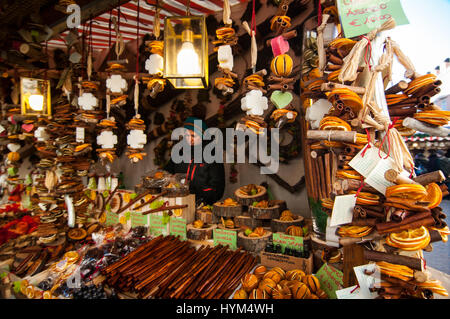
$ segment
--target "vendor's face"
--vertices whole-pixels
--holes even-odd
[[[193,131],[187,129],[185,133],[185,138],[188,144],[192,146],[196,145],[200,143],[201,143],[201,139],[199,135]]]

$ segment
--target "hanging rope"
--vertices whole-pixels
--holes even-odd
[[[138,115],[139,97],[139,41],[140,21],[139,23],[140,17],[140,1],[138,1],[137,12],[137,18],[136,39],[136,69],[135,82],[134,99],[134,103],[135,113],[136,117]]]
[[[232,21],[230,17],[231,15],[231,11],[230,7],[229,0],[224,0],[223,3],[223,21],[224,25],[232,25]]]
[[[111,47],[112,29],[112,10],[110,10],[109,21],[109,34],[108,45],[108,49],[112,48]]]
[[[88,79],[90,82],[90,80],[92,73],[92,62],[93,48],[92,29],[92,19],[90,20],[89,29],[89,43],[88,52],[87,67],[87,71]]]
[[[250,32],[251,38],[251,66],[253,70],[254,74],[256,70],[257,58],[257,53],[256,32],[256,21],[255,4],[255,0],[253,0],[252,3],[252,13],[251,28]]]
[[[155,36],[155,37],[157,41],[160,36],[160,11],[161,9],[159,5],[159,0],[157,3],[156,11],[155,9],[154,27],[153,33]]]

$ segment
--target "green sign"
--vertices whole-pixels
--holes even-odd
[[[366,34],[372,30],[378,28],[387,20],[392,17],[395,21],[397,25],[403,25],[409,23],[401,5],[400,0],[348,0],[337,0],[337,5],[340,19],[344,34],[346,38],[350,38],[361,35]]]
[[[173,218],[173,216],[170,220],[170,234],[176,236],[180,236],[181,241],[182,240],[186,240],[186,220],[182,218]]]
[[[106,214],[106,219],[105,224],[108,226],[114,225],[118,223],[119,221],[119,215],[109,211],[107,211]]]
[[[279,245],[281,245],[282,251],[283,254],[284,252],[286,247],[291,248],[293,248],[297,250],[303,251],[303,237],[299,236],[294,236],[288,235],[281,233],[273,233],[273,243]]]
[[[155,236],[162,235],[160,234],[166,235],[167,227],[168,226],[164,223],[163,222],[163,216],[155,215],[150,215],[150,233]]]
[[[237,233],[234,231],[217,228],[213,230],[213,234],[214,246],[221,244],[222,245],[228,245],[230,249],[235,250],[237,247]]]
[[[324,290],[330,299],[337,299],[336,291],[342,289],[343,279],[343,273],[334,267],[330,267],[326,262],[317,272],[315,276],[319,279],[321,289]]]
[[[149,222],[149,216],[147,215],[142,215],[141,213],[137,212],[131,212],[130,215],[131,222],[131,226],[132,228],[140,226],[146,226]]]

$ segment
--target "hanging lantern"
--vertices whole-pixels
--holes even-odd
[[[20,81],[21,91],[21,114],[24,115],[47,116],[51,116],[50,91],[50,82],[47,80],[21,77]]]
[[[208,41],[205,18],[204,16],[196,16],[189,15],[183,16],[166,17],[164,25],[164,72],[163,76],[169,80],[176,89],[196,89],[208,87]]]

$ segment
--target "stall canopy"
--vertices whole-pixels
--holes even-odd
[[[118,6],[110,5],[115,1],[109,1],[109,6],[105,7],[102,13],[86,21],[78,27],[78,34],[86,33],[92,38],[93,50],[100,50],[109,47],[111,42],[114,42],[117,36],[111,21],[114,16],[117,20],[119,29],[125,42],[132,40],[136,38],[138,8],[139,6],[139,35],[141,36],[152,32],[156,6],[156,0],[122,1],[126,2]],[[223,4],[223,0],[190,0],[189,6],[191,14],[196,15],[206,15],[213,14],[222,10]],[[163,26],[165,16],[186,15],[186,7],[189,1],[187,0],[163,0],[160,12],[161,31],[165,27]],[[48,41],[48,47],[65,47],[64,37],[70,32],[66,30],[60,33],[61,37],[55,37]],[[63,28],[64,22],[61,21],[50,27],[55,30]],[[229,0],[231,6],[248,0]],[[90,1],[89,6],[94,2],[98,1]]]

